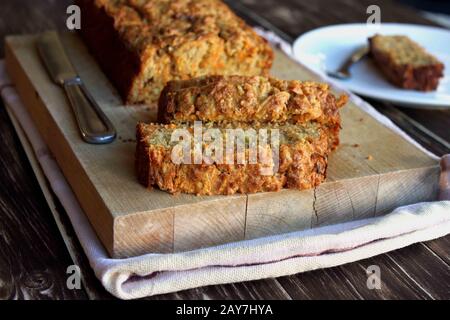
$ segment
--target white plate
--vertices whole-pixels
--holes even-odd
[[[330,26],[317,29],[304,34],[294,41],[294,55],[304,64],[323,75],[325,70],[335,70],[360,46],[367,44],[367,38],[377,33],[384,35],[406,35],[418,43],[445,64],[444,77],[440,79],[440,84],[436,91],[426,93],[412,90],[407,90],[398,88],[389,83],[374,65],[370,58],[365,58],[351,68],[352,78],[345,80],[332,79],[338,84],[358,94],[380,100],[391,102],[403,106],[427,108],[450,108],[450,31],[444,29],[417,25],[389,23],[384,23],[377,29],[373,25],[361,24],[349,24]]]

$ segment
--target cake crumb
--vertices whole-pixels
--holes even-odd
[[[370,161],[373,160],[373,156],[371,155],[369,155],[365,158]]]
[[[356,143],[351,146],[355,148],[356,148],[360,146],[360,145]]]

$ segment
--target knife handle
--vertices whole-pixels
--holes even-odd
[[[112,124],[102,111],[86,89],[79,78],[75,78],[64,82],[63,86],[71,105],[76,118],[77,123],[83,139],[85,142],[93,144],[106,144],[112,142],[116,136],[115,130]]]

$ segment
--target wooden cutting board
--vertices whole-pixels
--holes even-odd
[[[284,190],[280,192],[225,196],[196,196],[183,194],[174,196],[159,190],[148,191],[138,183],[134,173],[135,126],[138,121],[151,121],[155,119],[156,106],[123,106],[120,98],[76,34],[62,34],[62,40],[73,63],[92,94],[117,129],[119,138],[110,145],[90,145],[82,142],[68,102],[62,90],[51,82],[37,54],[35,46],[36,35],[7,37],[6,42],[6,66],[24,103],[66,177],[96,232],[111,256],[116,258],[133,256],[151,252],[168,253],[301,230],[323,225],[386,214],[395,207],[420,201],[435,200],[437,193],[439,167],[437,162],[350,103],[342,111],[343,120],[342,143],[338,150],[330,156],[327,182],[315,189],[306,191]],[[313,79],[316,77],[291,60],[279,50],[275,50],[275,60],[272,75],[284,79]]]

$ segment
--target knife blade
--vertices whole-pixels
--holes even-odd
[[[67,96],[73,111],[82,137],[85,142],[93,144],[105,144],[114,141],[116,134],[115,130],[111,122],[106,116],[86,88],[70,61],[56,32],[51,31],[43,34],[37,39],[37,48],[40,56],[53,82],[62,87]]]

